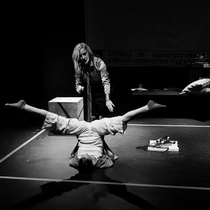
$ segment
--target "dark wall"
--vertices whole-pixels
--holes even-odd
[[[145,52],[146,58],[150,58],[150,52],[176,52],[187,53],[185,52],[210,53],[209,50],[210,43],[209,39],[210,33],[210,0],[188,1],[173,1],[161,0],[157,1],[133,0],[130,1],[126,0],[109,0],[98,2],[98,0],[87,1],[86,8],[87,13],[86,17],[87,29],[87,39],[93,49],[107,51],[121,51],[132,52],[136,51]],[[161,63],[157,62],[152,62],[144,61],[145,64],[152,64],[157,65]],[[122,64],[123,62],[111,61],[109,62],[118,65]],[[134,65],[139,63],[135,60]],[[177,57],[171,57],[170,58],[176,59]],[[127,64],[132,64],[132,62],[128,62]],[[143,61],[138,64],[142,65]],[[174,63],[170,61],[170,65]]]
[[[1,85],[2,97],[1,104],[10,101],[15,101],[22,98],[35,105],[47,106],[47,102],[53,98],[59,96],[71,96],[75,94],[74,82],[73,65],[71,58],[73,47],[79,42],[85,42],[84,0],[79,1],[73,1],[67,5],[56,4],[54,5],[39,5],[30,3],[26,5],[14,5],[4,4],[3,25],[3,52]],[[76,9],[80,13],[75,14]]]
[[[16,4],[9,5],[5,3],[3,7],[2,20],[2,32],[3,36],[2,41],[3,49],[1,77],[1,106],[6,102],[12,102],[24,98],[30,103],[47,108],[47,102],[53,98],[59,96],[78,96],[74,87],[74,71],[71,56],[73,48],[77,43],[85,41],[85,13],[84,0],[72,1],[69,6],[64,4],[46,5],[36,4],[30,3],[26,5]],[[119,105],[126,95],[129,101],[130,88],[137,87],[140,82],[146,88],[184,87],[189,81],[189,69],[185,68],[161,67],[118,67],[116,68],[108,66],[110,74],[113,90],[113,98],[116,102],[119,98]]]

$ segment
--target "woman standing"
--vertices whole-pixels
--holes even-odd
[[[86,120],[90,122],[94,119],[101,118],[105,113],[105,104],[109,111],[109,112],[113,112],[114,108],[114,105],[110,99],[110,83],[109,74],[106,65],[102,59],[93,55],[91,48],[85,43],[80,43],[75,46],[72,55],[72,59],[74,64],[75,74],[75,88],[78,93],[84,93],[86,112]]]

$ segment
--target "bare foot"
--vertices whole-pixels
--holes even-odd
[[[150,110],[158,108],[165,108],[168,106],[161,104],[157,103],[151,100],[150,100],[147,105],[148,105],[149,109]]]
[[[25,105],[26,104],[24,100],[21,100],[16,103],[6,103],[5,106],[15,107],[16,108],[23,109],[23,108]]]

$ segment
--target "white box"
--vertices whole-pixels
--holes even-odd
[[[68,118],[76,118],[80,120],[84,120],[84,108],[83,97],[56,97],[48,102],[48,109],[49,111]]]

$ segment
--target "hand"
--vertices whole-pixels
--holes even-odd
[[[111,100],[107,100],[106,103],[106,105],[109,111],[112,112],[113,112],[114,108],[115,105],[113,104]]]
[[[78,93],[82,93],[80,92],[84,91],[84,87],[80,85],[79,84],[76,88],[76,90]]]

